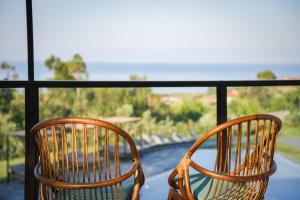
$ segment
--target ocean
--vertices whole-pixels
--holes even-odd
[[[89,74],[88,80],[107,81],[124,81],[129,80],[130,75],[135,74],[139,76],[146,76],[149,81],[186,81],[209,80],[255,80],[258,72],[265,70],[270,70],[275,74],[278,79],[288,79],[295,78],[300,79],[300,64],[180,64],[176,63],[172,64],[158,63],[101,63],[90,62],[86,63]],[[54,74],[47,69],[44,65],[43,62],[35,62],[35,80],[46,80]],[[27,74],[27,66],[26,62],[11,61],[9,63],[15,66],[20,80],[26,80]],[[1,72],[0,77],[2,80],[5,74]],[[163,89],[161,91],[169,92],[169,89]],[[183,89],[187,91],[187,88]],[[204,91],[201,88],[200,91]]]

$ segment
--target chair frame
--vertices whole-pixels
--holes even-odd
[[[120,162],[116,163],[119,171],[117,177],[108,177],[103,180],[92,182],[88,181],[73,183],[61,180],[57,180],[52,176],[48,177],[41,173],[43,168],[47,167],[46,161],[40,159],[34,170],[35,177],[40,182],[40,199],[50,199],[52,198],[42,193],[42,188],[47,187],[52,189],[61,189],[65,190],[74,189],[94,189],[102,187],[107,188],[121,183],[132,176],[134,176],[134,186],[130,198],[134,200],[139,199],[139,192],[145,181],[144,175],[137,150],[133,140],[129,134],[120,128],[108,122],[100,120],[80,117],[67,117],[63,118],[56,118],[43,121],[35,125],[31,130],[31,134],[35,142],[35,145],[38,151],[39,156],[44,153],[41,141],[40,131],[50,126],[52,134],[56,134],[52,127],[59,125],[63,126],[67,123],[74,124],[80,124],[84,126],[83,134],[87,134],[86,126],[91,125],[103,128],[115,132],[114,146],[115,150],[119,160],[119,150],[118,143],[115,142],[118,135],[119,135],[128,142],[132,155],[133,163],[129,170],[121,175],[120,168]],[[105,139],[104,156],[106,156],[106,167],[110,174],[109,162],[108,149],[108,133],[106,130],[105,135]],[[88,158],[88,152],[84,151],[83,154],[83,165],[87,166],[90,164]],[[97,168],[97,162],[93,160],[91,169]],[[87,141],[84,141],[84,150],[88,147]],[[94,154],[96,151],[96,145],[94,145]],[[69,174],[70,167],[66,167]],[[74,131],[72,127],[72,136]],[[61,145],[65,145],[63,141]],[[77,169],[78,167],[78,159],[77,161]],[[95,153],[93,158],[95,159]],[[78,154],[76,158],[77,160]]]
[[[192,193],[190,184],[189,167],[194,169],[204,175],[211,177],[212,180],[215,180],[223,186],[223,182],[226,181],[241,184],[241,183],[252,184],[253,188],[258,187],[257,191],[254,189],[247,194],[253,199],[263,199],[263,197],[267,187],[269,177],[276,171],[277,167],[275,162],[273,159],[275,146],[276,136],[281,128],[282,127],[282,123],[280,119],[272,115],[266,114],[258,114],[256,115],[251,115],[238,118],[219,125],[209,131],[203,136],[198,139],[187,152],[176,168],[172,172],[169,177],[168,182],[170,187],[168,199],[183,199],[194,200],[194,197]],[[255,143],[253,152],[250,154],[248,151],[248,156],[244,162],[235,166],[233,170],[229,169],[221,162],[229,162],[225,160],[222,161],[222,155],[226,154],[232,150],[228,150],[228,144],[222,149],[222,136],[226,136],[230,141],[226,141],[231,143],[231,134],[228,133],[234,125],[238,126],[237,136],[240,142],[242,133],[241,124],[246,122],[248,127],[247,134],[247,142],[250,147],[250,134],[249,123],[251,129],[251,121],[256,121],[255,137],[257,142],[258,132],[258,124],[261,119],[265,124],[268,119],[270,123],[269,133],[265,130],[266,124],[263,125],[263,133],[262,135],[263,139],[259,144]],[[218,135],[217,144],[217,157],[214,169],[214,171],[203,168],[193,161],[191,157],[198,148],[207,140],[214,135]],[[266,170],[257,172],[253,172],[247,165],[252,162],[258,162],[257,164],[262,164],[262,159],[267,159]],[[267,150],[270,155],[260,154],[265,147],[265,145],[270,145]],[[236,144],[236,149],[241,155],[241,142]],[[178,184],[176,184],[174,180],[177,175],[178,177]],[[237,155],[234,163],[237,164],[238,155]],[[231,199],[239,199],[239,194],[234,198]],[[246,174],[242,171],[247,170]],[[247,145],[248,150],[249,152],[249,147]],[[227,152],[221,152],[225,150]],[[212,199],[218,199],[217,197]]]

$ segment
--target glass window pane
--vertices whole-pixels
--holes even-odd
[[[4,88],[0,88],[0,199],[24,199],[24,185],[25,163],[25,116],[24,89]]]
[[[253,114],[260,114],[265,113],[274,115],[280,118],[283,126],[276,138],[276,147],[274,160],[276,161],[277,167],[276,173],[271,176],[270,183],[266,192],[265,197],[270,199],[274,198],[279,199],[293,199],[298,196],[297,191],[293,186],[295,185],[299,186],[298,182],[291,183],[300,177],[294,174],[299,174],[300,152],[300,90],[300,86],[271,86],[269,87],[234,87],[228,88],[228,118],[233,119],[241,116]],[[268,127],[268,122],[266,123],[259,121],[258,123],[254,122],[249,125],[252,129],[257,126],[258,134],[254,131],[250,135],[250,141],[261,141],[263,134],[266,139],[269,131],[263,132],[261,126],[265,126]],[[243,133],[242,146],[246,144],[246,132],[248,131],[248,125],[240,128]],[[279,186],[281,190],[277,190]],[[256,139],[253,138],[259,135]],[[290,194],[287,196],[284,194]]]
[[[163,172],[174,167],[174,163],[179,162],[180,156],[171,157],[166,155],[174,151],[183,156],[194,141],[216,125],[216,94],[214,88],[100,88],[64,88],[46,89],[40,89],[40,119],[43,120],[56,117],[69,116],[75,116],[88,117],[105,120],[117,125],[127,131],[132,137],[143,160],[143,167],[147,177]],[[167,156],[164,163],[154,161],[152,156],[156,155]]]
[[[228,118],[231,119],[244,115],[264,113],[272,114],[278,117],[282,120],[283,125],[282,129],[279,134],[277,140],[277,150],[281,153],[287,158],[292,160],[300,164],[300,159],[299,155],[300,151],[300,135],[299,131],[300,127],[300,86],[274,86],[272,87],[252,87],[234,88],[230,88],[228,92]]]
[[[26,19],[26,12],[25,1],[13,0],[1,0],[0,5],[0,30],[1,34],[0,39],[0,80],[25,80],[28,78],[27,73],[27,42]]]
[[[295,185],[299,186],[298,182],[291,183],[299,178],[298,174],[300,159],[300,113],[300,86],[277,86],[275,87],[253,87],[229,88],[228,93],[228,118],[231,119],[245,115],[263,113],[273,114],[281,119],[283,125],[276,139],[276,147],[274,160],[276,161],[277,167],[276,173],[271,176],[270,183],[266,192],[265,197],[270,199],[274,198],[279,199],[293,199],[298,196],[297,191],[293,186]],[[251,124],[253,128],[255,122]],[[246,131],[246,126],[242,129]],[[281,190],[277,190],[279,186]],[[263,124],[261,121],[260,126]],[[290,194],[287,197],[286,194]]]
[[[147,77],[147,80],[255,80],[257,73],[266,70],[271,70],[275,74],[277,79],[300,79],[300,37],[300,28],[299,24],[300,12],[300,3],[296,1],[286,1],[244,2],[229,1],[224,2],[182,1],[153,1],[141,0],[119,1],[86,1],[33,0],[36,68],[37,79],[42,80],[53,78],[56,69],[65,74],[54,78],[57,79],[119,80],[130,80],[131,75],[135,74]],[[73,76],[82,72],[74,66],[73,58],[76,53],[80,55],[84,63],[89,76]],[[44,62],[53,55],[52,62]]]

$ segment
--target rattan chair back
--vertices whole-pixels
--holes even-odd
[[[241,117],[224,123],[216,127],[197,140],[188,151],[175,170],[171,174],[169,178],[169,184],[171,187],[169,199],[183,198],[186,199],[195,199],[195,195],[191,189],[190,172],[190,167],[198,172],[210,178],[210,186],[205,192],[204,199],[262,199],[266,190],[269,178],[276,170],[276,164],[273,159],[274,155],[276,137],[282,125],[280,119],[275,116],[264,114]],[[211,169],[207,169],[194,162],[192,157],[195,151],[206,141],[217,136],[216,155]],[[222,139],[226,141],[222,143]]]
[[[123,130],[114,125],[104,121],[86,118],[77,118],[58,118],[44,121],[39,123],[32,128],[31,133],[35,141],[39,156],[39,162],[35,169],[35,175],[40,183],[40,199],[123,199],[127,198],[124,183],[126,181],[131,180],[133,189],[129,198],[134,199],[139,199],[139,191],[144,182],[144,177],[136,147],[131,137]],[[125,170],[121,167],[120,150],[120,144],[128,145],[131,151],[132,159],[133,163]],[[119,141],[121,140],[125,141],[125,143]]]

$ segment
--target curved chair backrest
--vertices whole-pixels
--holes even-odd
[[[139,189],[144,182],[144,178],[135,144],[130,136],[123,130],[114,125],[104,121],[93,119],[72,117],[74,118],[59,118],[47,120],[39,123],[32,128],[31,133],[34,138],[38,151],[40,157],[40,161],[35,170],[35,176],[41,182],[40,193],[41,199],[50,199],[54,196],[58,195],[67,199],[73,197],[72,190],[82,191],[83,195],[78,195],[78,199],[88,196],[96,197],[101,194],[102,199],[112,199],[126,196],[123,182],[128,180],[131,176],[136,177],[131,179],[134,190],[131,194],[133,199],[138,198]],[[122,143],[130,146],[133,163],[126,171],[121,167],[119,141],[121,137],[127,143]],[[101,187],[101,191],[96,189]]]
[[[218,187],[212,187],[209,189],[206,198],[216,198],[224,190],[232,190],[234,184],[230,184],[232,188],[226,188],[225,182],[229,182],[243,185],[241,189],[236,193],[237,197],[241,197],[255,199],[259,199],[263,197],[268,181],[269,176],[276,171],[276,165],[273,159],[275,146],[276,136],[282,125],[280,119],[274,116],[265,114],[259,114],[242,117],[226,122],[216,127],[197,140],[188,151],[176,169],[172,173],[169,178],[169,183],[172,188],[177,189],[179,188],[182,195],[193,200],[192,193],[189,187],[190,183],[188,179],[190,166],[202,174],[209,177],[218,182]],[[213,167],[210,169],[203,168],[193,161],[192,156],[197,149],[206,141],[217,134],[217,149]],[[178,183],[174,183],[174,178],[178,173]],[[222,142],[222,139],[227,142]]]

